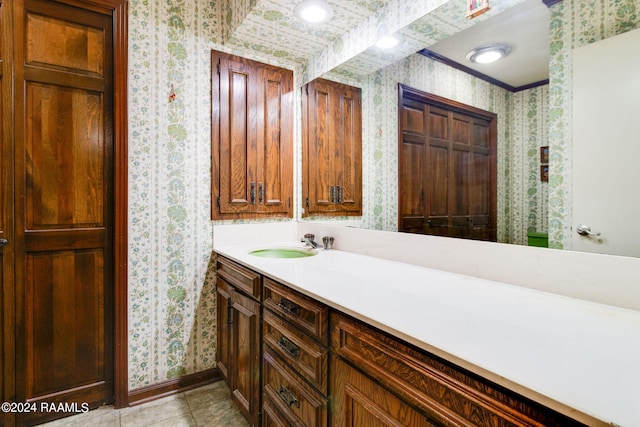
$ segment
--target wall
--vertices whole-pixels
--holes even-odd
[[[215,366],[215,274],[210,263],[213,234],[210,218],[210,90],[210,49],[231,51],[221,44],[223,21],[239,19],[244,9],[223,17],[221,3],[208,0],[130,0],[129,5],[129,240],[129,389],[135,389]],[[364,109],[364,226],[394,231],[397,219],[397,122],[397,81],[500,114],[499,169],[500,193],[499,216],[501,241],[524,243],[527,228],[540,229],[544,224],[544,190],[532,175],[536,145],[542,145],[546,138],[542,119],[546,114],[546,87],[514,95],[438,63],[417,55],[368,77],[363,84],[363,96],[372,98],[374,107]],[[293,58],[246,46],[234,53],[299,71],[300,64]],[[538,208],[533,218],[526,213],[532,204]],[[177,98],[169,102],[172,84]],[[299,200],[300,184],[296,182],[296,195]],[[295,132],[299,142],[299,124]]]
[[[549,247],[563,249],[571,249],[571,173],[572,169],[571,158],[572,131],[570,126],[572,115],[572,90],[571,83],[573,50],[582,46],[620,34],[640,27],[640,3],[636,0],[566,0],[551,6],[550,42],[551,50],[550,66],[549,103],[550,118],[549,125],[550,164],[549,191]]]
[[[397,109],[398,82],[443,97],[498,114],[498,242],[526,244],[528,231],[546,231],[546,183],[541,182],[539,176],[539,147],[547,144],[546,128],[548,93],[546,86],[515,93],[510,92],[460,71],[416,53],[408,58],[371,75],[363,86],[363,182],[364,200],[363,227],[389,231],[397,231],[398,205],[397,171],[398,155]]]

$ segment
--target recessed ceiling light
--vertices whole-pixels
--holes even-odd
[[[305,22],[312,23],[321,23],[327,21],[333,17],[333,10],[324,0],[305,0],[298,4],[295,9],[295,14],[297,18]]]
[[[476,48],[472,50],[467,54],[466,58],[470,61],[476,63],[485,64],[494,62],[508,55],[512,50],[511,46],[505,44],[497,43],[495,44],[487,45]]]
[[[389,49],[394,47],[398,45],[400,41],[400,37],[393,35],[389,35],[391,36],[386,36],[379,39],[376,43],[376,47],[382,49]]]

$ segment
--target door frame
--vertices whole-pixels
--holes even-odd
[[[128,386],[128,91],[128,12],[126,0],[91,0],[91,2],[110,9],[113,17],[114,85],[114,132],[114,220],[113,241],[114,255],[114,392],[114,407],[118,409],[129,405]]]

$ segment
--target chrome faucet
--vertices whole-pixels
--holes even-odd
[[[304,242],[309,245],[315,249],[316,249],[321,246],[320,245],[314,241],[315,235],[313,234],[307,233],[309,234],[305,234],[303,238],[302,237],[301,242]]]
[[[322,247],[326,250],[331,249],[334,241],[333,237],[326,236],[322,238],[323,242],[323,246],[322,246],[314,241],[315,235],[310,233],[305,234],[301,241],[309,245],[315,249]]]

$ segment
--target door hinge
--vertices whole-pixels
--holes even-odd
[[[309,199],[307,196],[306,201],[306,206],[309,207]]]

